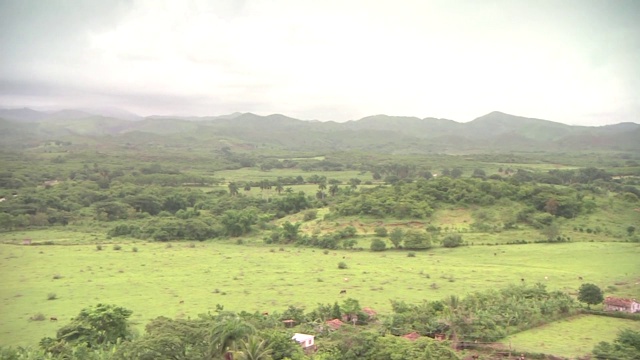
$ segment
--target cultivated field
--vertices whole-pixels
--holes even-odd
[[[374,252],[337,250],[326,253],[320,249],[266,246],[259,240],[245,239],[245,245],[216,242],[190,243],[169,243],[120,242],[121,250],[114,250],[114,244],[103,244],[100,252],[95,245],[75,244],[73,233],[64,241],[53,240],[68,245],[30,246],[10,244],[0,244],[0,271],[2,275],[0,287],[0,345],[32,345],[45,336],[53,336],[55,331],[83,308],[100,302],[120,305],[134,310],[133,320],[140,330],[148,320],[161,315],[180,318],[213,311],[219,303],[229,310],[264,311],[283,311],[290,305],[303,306],[309,311],[319,304],[345,300],[340,290],[347,289],[347,296],[358,299],[362,306],[369,306],[383,313],[390,310],[390,299],[412,302],[440,299],[452,294],[463,295],[470,292],[502,287],[510,284],[543,282],[550,288],[575,293],[582,282],[592,282],[616,296],[640,297],[640,264],[637,260],[640,253],[639,244],[586,242],[581,243],[474,246],[452,249],[437,248],[408,257],[405,251]],[[31,232],[18,235],[41,241],[48,232]],[[46,317],[46,321],[29,321],[38,312]],[[337,266],[341,260],[349,267],[341,271]],[[13,241],[15,234],[1,241]],[[49,321],[49,317],[57,317],[58,323]],[[53,292],[57,299],[47,300]],[[359,245],[368,248],[363,239]]]

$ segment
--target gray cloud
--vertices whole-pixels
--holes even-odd
[[[640,6],[635,0],[490,1],[360,1],[308,3],[287,0],[207,1],[164,1],[0,0],[0,106],[77,106],[107,105],[147,114],[182,114],[211,115],[239,111],[279,113],[307,119],[346,120],[377,113],[442,117],[465,121],[494,110],[570,123],[597,124],[640,120]]]

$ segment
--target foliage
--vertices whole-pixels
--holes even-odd
[[[376,239],[373,239],[371,243],[370,248],[373,251],[382,251],[386,250],[386,242],[380,239]]]
[[[589,283],[585,283],[580,286],[578,294],[578,300],[589,305],[587,306],[600,304],[604,299],[603,293],[601,289],[596,285]]]
[[[442,241],[442,246],[448,248],[452,248],[460,246],[464,244],[464,242],[462,236],[458,234],[451,234],[446,236],[445,236]]]
[[[613,344],[606,342],[601,342],[591,350],[596,359],[600,359],[604,360],[608,359],[627,360],[635,360],[640,359],[640,332],[629,329],[624,329],[619,332],[616,339],[614,340]]]

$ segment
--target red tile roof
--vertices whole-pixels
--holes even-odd
[[[633,301],[634,300],[622,298],[608,297],[604,300],[604,304],[606,305],[618,307],[631,308]]]

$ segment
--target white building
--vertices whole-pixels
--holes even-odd
[[[314,336],[312,335],[297,333],[296,332],[292,338],[292,339],[299,343],[304,349],[306,349],[314,346]]]

